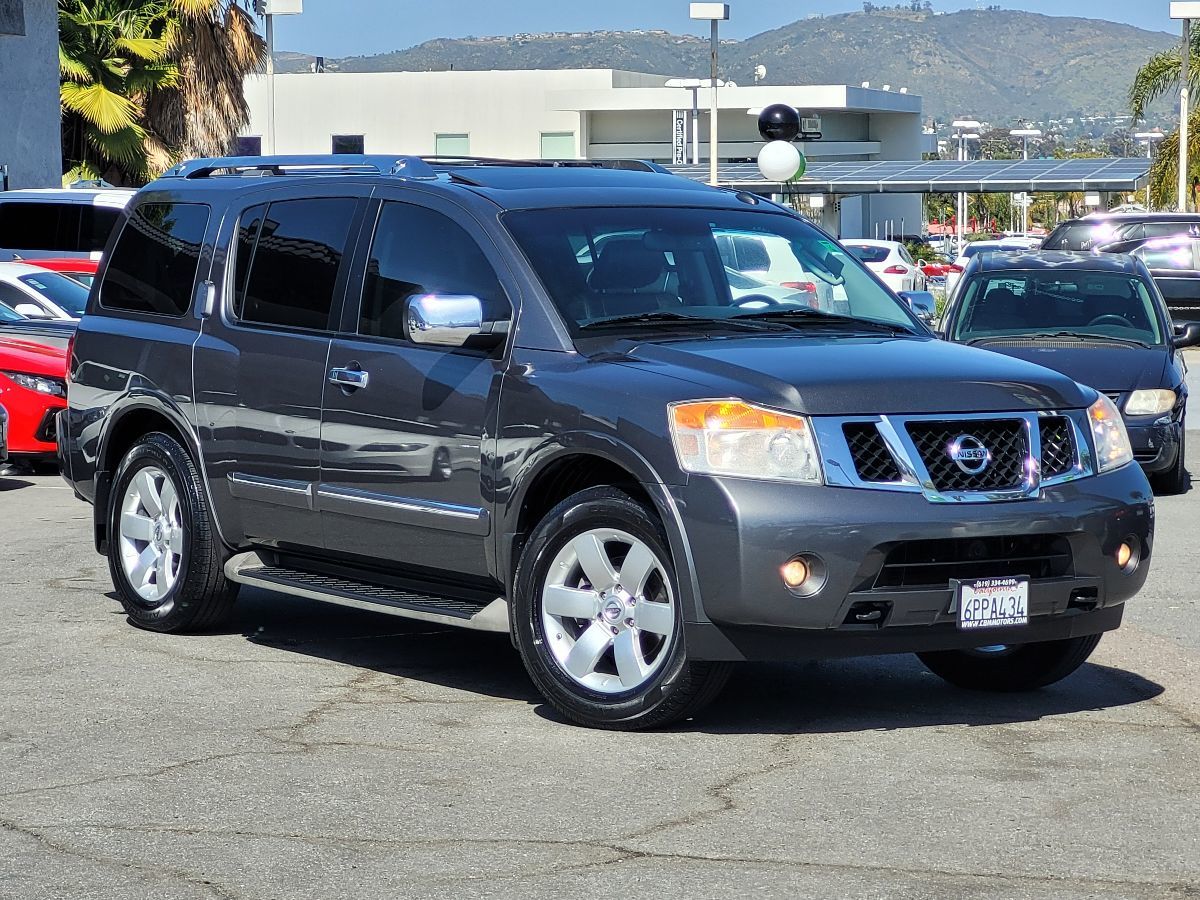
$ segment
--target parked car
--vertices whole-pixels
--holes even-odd
[[[41,463],[54,461],[57,453],[56,432],[56,413],[66,405],[66,389],[65,376],[67,352],[65,348],[38,341],[0,335],[0,403],[8,412],[7,448],[9,462]]]
[[[1023,361],[936,340],[903,302],[826,234],[786,207],[656,172],[512,162],[496,165],[396,157],[199,159],[144,188],[108,249],[73,346],[68,408],[59,419],[64,476],[94,508],[94,536],[132,623],[165,633],[210,627],[229,614],[239,584],[435,622],[509,633],[538,690],[568,720],[605,728],[646,728],[691,715],[716,694],[735,661],[917,651],[928,668],[954,683],[984,690],[1027,690],[1059,680],[1081,665],[1146,579],[1152,548],[1153,500],[1113,401],[1061,374]],[[793,254],[794,266],[839,292],[840,315],[779,302],[748,310],[727,283],[723,238],[756,234]],[[413,433],[458,442],[465,463],[444,480],[394,477],[386,459],[401,464]]]
[[[1041,239],[1033,238],[1009,237],[1000,239],[975,241],[966,243],[952,265],[947,269],[945,285],[947,297],[952,297],[967,265],[975,255],[987,252],[1022,252],[1038,248]]]
[[[855,239],[842,242],[845,249],[863,263],[897,294],[903,291],[926,291],[926,275],[912,258],[905,246],[899,242],[877,240]]]
[[[21,315],[0,302],[0,334],[16,337],[35,342],[46,343],[65,348],[75,331],[76,320],[34,320]]]
[[[126,189],[73,187],[60,189],[23,189],[0,193],[0,261],[35,259],[41,257],[83,257],[97,259],[121,213],[135,192]]]
[[[75,280],[87,287],[91,285],[99,266],[99,260],[87,258],[46,258],[38,257],[34,263],[37,267],[58,272]]]
[[[1127,252],[1144,263],[1150,271],[1172,317],[1177,322],[1200,321],[1200,238],[1181,235],[1173,237],[1124,241],[1099,247],[1099,252]]]
[[[40,319],[77,320],[85,310],[89,288],[68,276],[32,265],[8,262],[0,264],[0,303],[29,318]]]
[[[964,273],[962,284],[942,323],[946,338],[1048,366],[1101,391],[1121,410],[1135,456],[1159,493],[1180,493],[1188,487],[1185,466],[1187,366],[1182,349],[1200,344],[1200,324],[1176,329],[1144,264],[1126,255],[1089,255],[1044,251],[1019,254],[984,254],[976,257]]]
[[[1040,249],[1071,252],[1091,252],[1103,246],[1126,241],[1140,242],[1146,239],[1200,233],[1200,214],[1186,213],[1152,213],[1141,211],[1121,213],[1097,213],[1060,223],[1043,241]]]

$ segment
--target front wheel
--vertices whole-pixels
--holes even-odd
[[[1057,682],[1076,671],[1089,657],[1101,639],[1101,633],[1067,639],[1019,645],[999,645],[967,650],[936,651],[916,654],[921,662],[932,672],[952,684],[966,689],[995,692],[1020,692],[1034,690]]]
[[[155,631],[176,632],[214,627],[229,616],[237,588],[224,577],[222,546],[213,524],[201,475],[185,449],[174,439],[158,432],[145,436],[128,451],[118,467],[110,497],[108,555],[110,574],[125,612],[134,625]]]
[[[661,726],[693,714],[713,699],[729,677],[729,664],[693,662],[687,656],[677,579],[660,525],[652,511],[625,493],[612,488],[592,488],[576,494],[556,506],[536,528],[523,552],[517,572],[513,614],[516,643],[531,678],[552,706],[569,719],[591,727],[632,730]]]

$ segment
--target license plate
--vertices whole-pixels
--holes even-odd
[[[958,627],[964,630],[1028,625],[1028,577],[1006,577],[958,581],[957,586]]]

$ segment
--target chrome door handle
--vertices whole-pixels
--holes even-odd
[[[367,388],[369,381],[369,373],[358,369],[334,368],[329,373],[329,383],[348,389],[356,389]]]

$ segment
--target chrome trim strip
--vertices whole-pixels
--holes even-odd
[[[273,479],[234,472],[227,476],[231,495],[239,498],[295,508],[311,510],[315,508],[313,501],[313,487],[312,483],[280,479]]]
[[[319,484],[316,489],[317,507],[323,512],[355,516],[401,524],[427,527],[483,536],[489,533],[490,517],[485,509],[414,498],[405,497],[325,484]]]

